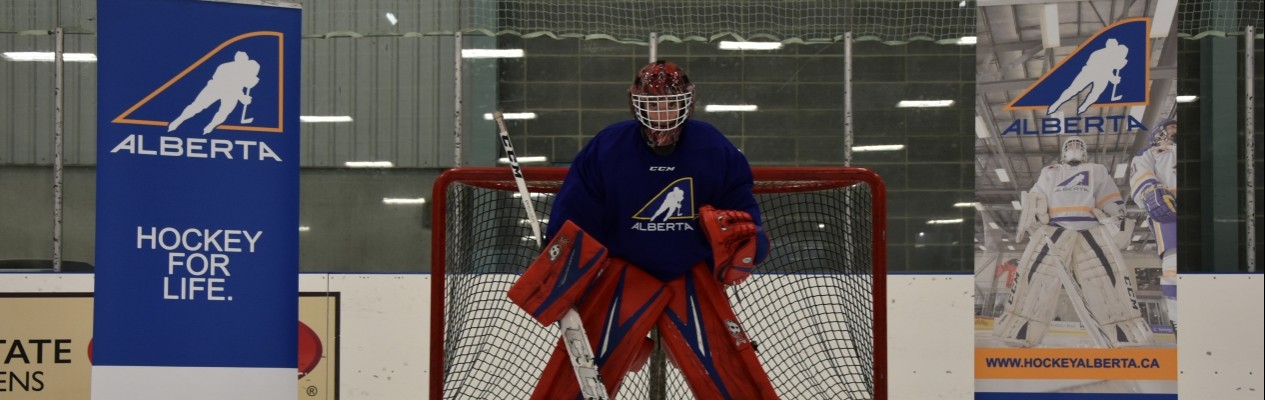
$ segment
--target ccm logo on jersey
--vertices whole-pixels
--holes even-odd
[[[674,171],[676,167],[666,166],[650,166],[648,171],[657,172],[667,172]]]

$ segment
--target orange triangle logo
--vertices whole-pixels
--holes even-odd
[[[168,127],[168,131],[172,131],[188,118],[201,113],[218,101],[220,110],[203,129],[203,135],[215,130],[230,130],[279,133],[283,131],[284,111],[284,74],[285,68],[284,34],[274,31],[256,31],[242,34],[223,42],[113,119],[113,123]],[[260,82],[257,76],[260,67],[258,62],[250,59],[245,52],[238,51],[233,61],[218,66],[215,75],[179,116],[166,120],[135,118],[133,114],[194,71],[206,64],[209,60],[234,44],[250,38],[270,39],[276,38],[277,80],[268,85],[255,86],[266,82]],[[256,125],[250,123],[255,119],[246,116],[248,107],[258,110],[270,108],[268,104],[252,103],[250,93],[252,89],[258,90],[275,87],[276,99],[275,123]],[[240,109],[240,118],[229,118],[231,113]]]

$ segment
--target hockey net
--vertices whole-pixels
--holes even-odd
[[[767,259],[749,280],[728,290],[730,301],[756,344],[758,356],[782,399],[886,399],[885,284],[885,189],[877,174],[861,168],[754,168],[755,189],[772,247]],[[538,253],[513,176],[508,168],[459,168],[444,173],[436,183],[434,193],[432,254],[433,258],[430,395],[432,399],[528,399],[560,335],[556,326],[541,326],[507,300],[506,291]],[[679,371],[654,361],[648,367],[627,376],[617,398],[626,399],[693,399]],[[525,168],[524,174],[536,212],[546,219],[555,193],[566,173],[565,168]]]

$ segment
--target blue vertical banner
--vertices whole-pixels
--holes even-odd
[[[293,399],[297,373],[299,150],[298,117],[301,10],[298,5],[281,2],[170,0],[99,0],[97,227],[92,386],[93,399]]]

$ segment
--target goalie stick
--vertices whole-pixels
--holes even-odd
[[[607,400],[608,396],[595,363],[595,357],[578,313],[570,308],[558,323],[562,338],[577,378],[582,398],[589,399]],[[501,143],[505,151],[525,209],[528,216],[528,222],[532,230],[537,250],[544,246],[539,223],[520,165],[517,159],[501,112],[497,111],[492,114],[498,128]]]

